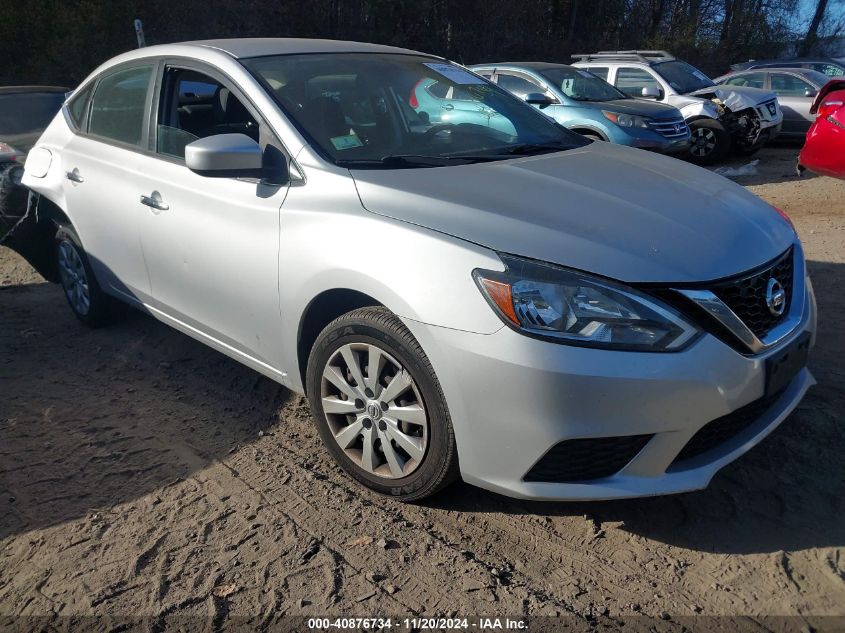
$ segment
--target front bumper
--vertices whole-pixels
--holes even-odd
[[[652,130],[636,128],[617,128],[611,134],[610,141],[615,143],[666,154],[679,154],[689,151],[691,136],[688,127],[685,134],[672,138],[667,138]]]
[[[807,283],[804,316],[795,331],[777,347],[755,356],[743,356],[711,335],[705,335],[685,351],[674,353],[635,353],[581,348],[534,340],[505,327],[491,335],[474,334],[405,321],[425,349],[440,380],[451,413],[458,449],[462,476],[466,482],[513,497],[552,500],[616,499],[683,492],[705,488],[718,470],[756,445],[789,415],[815,380],[805,367],[757,421],[713,449],[683,462],[672,463],[690,439],[706,424],[762,398],[765,386],[765,360],[806,332],[816,333],[816,308],[811,285]],[[563,441],[579,438],[600,438],[653,434],[641,451],[614,475],[586,482],[572,483],[525,481],[526,474],[553,447]]]

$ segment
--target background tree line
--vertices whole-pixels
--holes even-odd
[[[0,0],[0,58],[5,61],[0,72],[0,84],[49,83],[73,86],[105,59],[136,46],[133,19],[142,18],[148,45],[190,39],[242,36],[319,37],[368,41],[395,45],[438,54],[466,64],[509,59],[524,60],[569,61],[572,53],[611,49],[647,48],[666,49],[714,74],[725,72],[731,63],[778,54],[787,44],[796,44],[805,53],[823,52],[824,40],[821,35],[842,33],[845,22],[845,0],[305,0],[5,0]],[[799,18],[799,8],[807,12],[808,29]]]

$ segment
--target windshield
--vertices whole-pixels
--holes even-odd
[[[661,75],[666,82],[676,91],[680,94],[684,94],[705,88],[711,87],[715,85],[713,81],[702,72],[684,61],[673,60],[673,61],[662,62],[653,64],[652,68]]]
[[[561,67],[544,70],[540,73],[549,81],[565,96],[576,101],[599,102],[622,99],[628,99],[629,97],[597,76],[588,71],[572,68]]]
[[[583,137],[566,130],[530,106],[491,83],[458,66],[423,56],[395,54],[325,54],[321,53],[264,57],[243,60],[244,65],[256,76],[317,150],[338,165],[360,168],[430,167],[509,158],[519,154],[559,151],[587,144]]]

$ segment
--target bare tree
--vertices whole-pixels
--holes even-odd
[[[799,56],[807,56],[814,48],[818,40],[818,31],[827,9],[828,4],[828,0],[817,0],[816,8],[805,37],[799,49]]]

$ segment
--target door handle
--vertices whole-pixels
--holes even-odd
[[[163,202],[161,195],[158,191],[153,191],[150,196],[142,195],[140,197],[140,203],[157,210],[162,211],[169,209],[169,205]]]
[[[449,111],[454,110],[455,105],[448,103],[442,104],[442,109]]]
[[[80,183],[84,182],[84,178],[80,174],[78,168],[73,168],[73,170],[66,172],[66,178],[71,181],[76,183]]]

